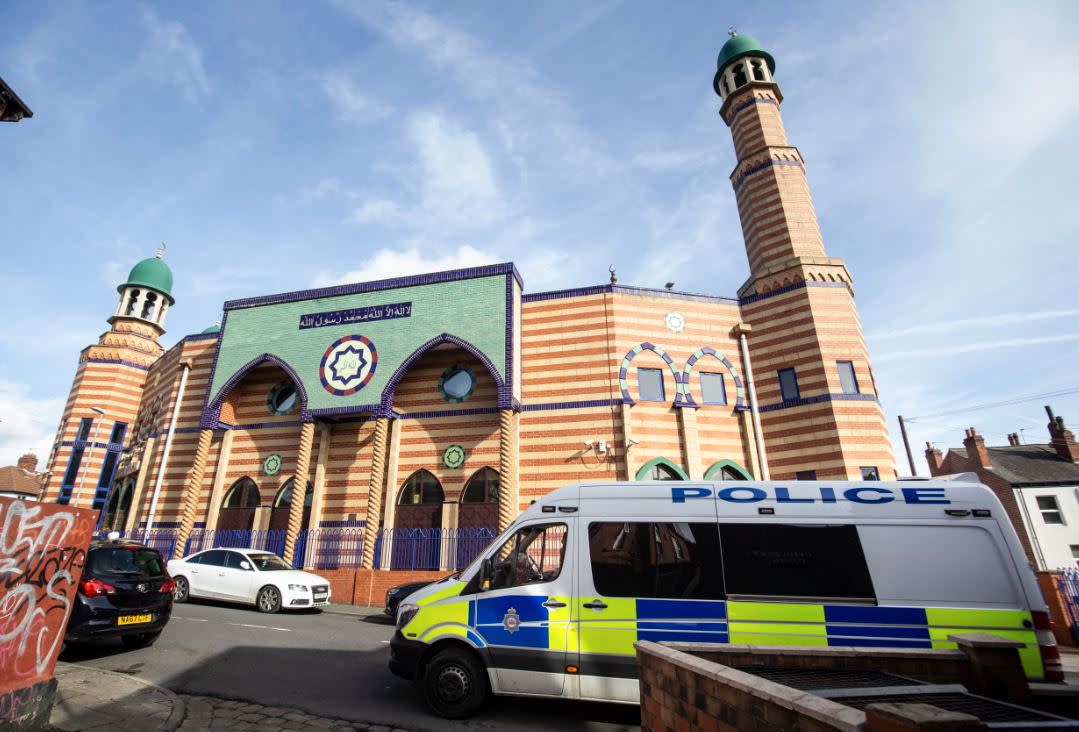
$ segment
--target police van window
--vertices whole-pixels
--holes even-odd
[[[552,581],[559,576],[565,557],[567,537],[567,524],[559,523],[524,527],[507,539],[494,556],[494,565],[488,590],[494,590]]]
[[[872,600],[874,596],[873,586],[856,527],[852,525],[818,526],[753,523],[749,524],[720,524],[720,536],[727,594],[732,595],[802,597]]]
[[[974,526],[948,525],[925,526],[895,525],[860,525],[858,529],[867,560],[873,569],[874,585],[879,603],[945,603],[959,606],[974,604],[984,607],[1014,607],[1023,599],[1015,583],[1014,572],[1008,572],[1011,560],[985,528]]]
[[[589,547],[593,581],[596,591],[602,596],[617,597],[720,600],[724,598],[723,579],[718,565],[719,545],[717,529],[715,523],[665,523],[598,522],[589,524]]]

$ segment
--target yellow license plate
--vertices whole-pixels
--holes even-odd
[[[150,613],[144,614],[118,616],[117,620],[117,625],[119,626],[140,624],[152,622],[154,616]]]

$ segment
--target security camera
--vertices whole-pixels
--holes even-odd
[[[628,446],[634,446],[640,444],[639,440],[634,439],[630,439],[626,442]]]
[[[598,452],[601,454],[605,454],[607,451],[607,444],[605,440],[600,440],[598,443]]]

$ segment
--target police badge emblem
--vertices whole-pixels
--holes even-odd
[[[515,608],[509,608],[503,619],[503,623],[504,627],[508,632],[513,633],[519,629],[520,625],[520,619]]]

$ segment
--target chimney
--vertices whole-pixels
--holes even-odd
[[[968,458],[976,462],[979,467],[986,468],[990,466],[990,459],[984,443],[984,438],[976,432],[975,428],[971,427],[966,432],[966,437],[963,444],[967,451]]]
[[[27,453],[20,457],[17,462],[17,467],[31,473],[35,473],[38,462],[37,456],[32,453]]]
[[[941,472],[943,460],[941,450],[934,447],[931,442],[926,442],[925,456],[932,476],[936,476]]]
[[[1066,428],[1063,417],[1054,415],[1051,407],[1047,406],[1045,408],[1050,420],[1048,425],[1051,445],[1058,455],[1066,460],[1073,462],[1079,462],[1079,447],[1072,432]]]
[[[1018,433],[1010,433],[1007,435],[1008,441],[1010,446],[1018,446],[1020,445]]]

